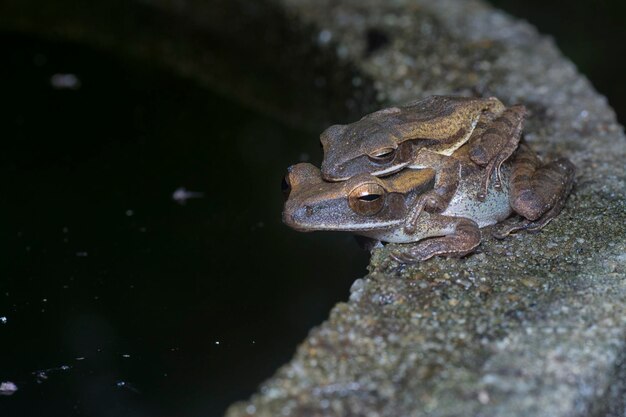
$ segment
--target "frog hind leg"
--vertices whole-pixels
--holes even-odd
[[[405,232],[409,234],[413,234],[417,228],[418,220],[422,212],[436,213],[445,210],[451,200],[456,192],[460,179],[460,162],[452,156],[448,156],[422,149],[419,152],[410,167],[414,169],[432,168],[436,172],[434,188],[420,196],[414,205],[410,209],[405,222]]]
[[[399,262],[409,264],[424,261],[434,256],[461,257],[473,252],[480,243],[481,239],[481,233],[477,224],[473,221],[466,218],[446,216],[435,214],[431,214],[427,221],[427,226],[434,235],[440,234],[444,236],[427,238],[408,248],[392,252],[390,256]]]
[[[515,155],[513,161],[510,182],[510,204],[514,211],[524,217],[523,221],[505,223],[493,235],[498,238],[502,238],[512,233],[522,230],[537,231],[545,226],[560,213],[568,196],[572,189],[575,170],[574,166],[567,158],[561,158],[544,165],[542,165],[536,154],[525,144],[521,144],[519,150]]]
[[[485,171],[478,196],[479,200],[484,200],[492,177],[495,171],[496,182],[494,183],[495,188],[500,188],[502,183],[501,174],[501,166],[513,153],[518,147],[521,137],[526,110],[524,106],[516,105],[505,110],[502,114],[497,117],[488,125],[479,131],[471,140],[471,148],[469,154],[472,161],[481,166],[485,166]]]

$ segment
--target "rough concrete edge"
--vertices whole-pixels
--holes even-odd
[[[453,0],[445,0],[438,2],[419,2],[422,7],[429,8],[436,13],[450,12],[450,21],[457,22],[448,28],[458,36],[475,33],[471,27],[486,26],[492,30],[486,37],[492,40],[507,43],[514,46],[527,46],[528,42],[539,42],[536,46],[551,54],[555,59],[564,60],[569,63],[570,77],[560,80],[565,90],[573,87],[566,84],[575,78],[576,84],[573,88],[577,91],[586,91],[596,103],[600,116],[608,126],[616,126],[616,116],[608,105],[605,98],[597,94],[586,79],[578,74],[573,64],[564,58],[551,39],[544,37],[537,39],[538,35],[537,31],[527,23],[515,20],[501,12],[493,13],[491,8],[477,1],[468,1],[460,7],[453,7],[460,3]],[[623,374],[624,365],[617,359],[625,346],[615,346],[615,350],[606,361],[607,365],[617,364],[610,378],[605,383],[605,387],[612,387],[606,390],[605,399],[609,397],[616,402],[624,392],[624,386],[618,389],[614,376]],[[606,131],[597,131],[599,135],[609,136],[618,138],[608,151],[624,154],[623,144],[624,139],[623,128]],[[597,410],[608,409],[614,407],[599,401],[592,404],[584,404],[585,409],[581,411],[580,399],[572,399],[572,410],[597,413]],[[596,178],[614,175],[611,164],[594,166]],[[578,114],[560,114],[558,109],[549,116],[566,121],[581,119],[577,116],[585,109],[574,109]],[[405,97],[391,96],[379,88],[380,97],[388,103],[404,101]],[[299,8],[302,4],[297,0],[291,1],[287,0],[284,2],[295,16],[302,12]],[[515,91],[507,91],[502,87],[500,96],[505,96],[514,101],[521,98]],[[540,103],[548,91],[537,91],[536,97],[523,97]],[[586,160],[585,150],[581,149],[573,158],[580,164]],[[284,376],[295,371],[287,364],[275,374]],[[325,322],[317,328],[312,330],[309,338],[322,332],[329,322]],[[580,125],[575,123],[570,126],[565,126],[557,133],[562,134],[570,129],[581,129]],[[346,307],[340,304],[331,311],[330,316],[341,313]],[[344,56],[360,61],[359,55],[344,52]],[[485,32],[478,36],[473,37],[472,41],[485,41]],[[318,21],[313,20],[308,23],[320,25],[320,32],[326,27]],[[301,355],[305,345],[302,345],[296,354],[296,358]],[[539,65],[537,75],[542,76],[542,71],[547,70]],[[623,192],[623,189],[606,189],[607,192]],[[619,338],[623,338],[624,334],[623,330],[617,329]],[[517,82],[523,83],[529,80],[509,80],[513,84]],[[263,395],[272,395],[266,389],[262,388]],[[228,415],[238,415],[235,407]],[[549,143],[558,142],[558,138],[550,138]],[[500,31],[503,26],[515,30]],[[342,48],[342,41],[338,40],[338,49]],[[347,45],[344,51],[351,50]],[[507,60],[506,55],[501,60]],[[365,74],[371,75],[364,69]],[[616,384],[611,386],[611,381]],[[244,409],[239,408],[239,413]]]

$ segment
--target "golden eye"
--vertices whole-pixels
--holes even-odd
[[[385,148],[377,150],[369,155],[370,159],[374,161],[375,162],[386,162],[392,159],[395,155],[395,153],[396,149],[392,148]]]
[[[349,193],[348,200],[350,208],[355,212],[362,215],[369,216],[376,214],[383,208],[385,200],[385,191],[382,186],[376,183],[367,183],[358,186]]]

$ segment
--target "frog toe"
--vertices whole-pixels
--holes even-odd
[[[410,264],[419,262],[419,259],[417,259],[412,255],[404,251],[393,251],[395,252],[390,252],[389,256],[394,260],[399,263],[402,264]]]

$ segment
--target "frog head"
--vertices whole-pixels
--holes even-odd
[[[421,194],[433,188],[434,184],[434,171],[429,169],[421,170],[408,169],[383,179],[369,174],[360,174],[342,182],[328,182],[323,180],[319,169],[309,163],[300,163],[289,168],[282,187],[287,197],[283,213],[283,222],[295,230],[302,231],[331,230],[350,231],[370,236],[373,232],[401,227],[411,206]]]
[[[504,110],[503,104],[497,98],[474,98],[439,96],[432,96],[402,106],[383,109],[370,114],[351,124],[333,125],[321,134],[320,139],[324,152],[324,159],[322,163],[322,177],[328,181],[343,181],[355,175],[365,173],[377,176],[389,175],[399,171],[411,164],[418,150],[424,148],[433,152],[449,156],[457,149],[468,141],[481,116],[485,113],[495,114]]]

